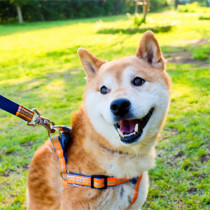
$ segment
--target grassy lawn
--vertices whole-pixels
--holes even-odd
[[[157,14],[150,14],[149,22],[157,21],[177,24],[174,29],[166,33],[160,33],[156,34],[164,54],[168,61],[167,70],[171,77],[173,82],[172,100],[167,123],[159,139],[159,143],[157,147],[157,156],[156,167],[150,171],[150,190],[147,201],[143,209],[210,209],[209,180],[209,150],[210,146],[208,142],[210,121],[209,122],[210,57],[210,35],[209,20],[198,20],[202,14],[196,13],[186,13],[164,12]],[[111,16],[113,17],[96,18],[65,21],[60,21],[36,23],[26,23],[22,25],[0,25],[0,93],[13,100],[30,108],[36,107],[42,114],[58,124],[70,125],[72,113],[78,108],[81,103],[85,83],[83,71],[76,52],[79,47],[87,48],[97,56],[105,60],[111,60],[125,56],[134,55],[142,33],[128,34],[121,33],[109,34],[97,33],[100,28],[118,27],[124,25],[128,26],[132,22],[125,16]],[[1,110],[0,113],[0,209],[25,209],[26,204],[25,200],[27,173],[29,165],[35,151],[47,138],[47,132],[41,127],[32,128],[25,125],[23,121]]]

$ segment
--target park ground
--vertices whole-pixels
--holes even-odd
[[[148,23],[143,27],[147,28],[147,24],[169,24],[174,25],[170,31],[163,31],[156,34],[167,62],[167,70],[172,80],[172,93],[171,104],[166,124],[159,138],[157,149],[156,167],[150,171],[150,187],[147,201],[142,209],[210,209],[209,180],[209,132],[210,123],[209,118],[210,58],[210,20],[199,20],[200,13],[181,13],[170,11],[148,15]],[[81,102],[85,84],[84,75],[77,53],[78,47],[85,47],[101,59],[108,60],[116,59],[125,56],[134,55],[143,32],[137,31],[131,33],[126,27],[130,27],[131,21],[127,15],[87,19],[34,23],[26,23],[22,25],[0,25],[0,93],[13,100],[30,108],[36,107],[42,114],[58,124],[70,125],[72,113],[78,108]],[[5,112],[0,110],[0,209],[26,209],[26,199],[27,173],[29,165],[35,151],[47,138],[47,131],[40,127],[32,128],[27,126],[23,121]],[[112,29],[121,28],[125,28],[112,34]]]

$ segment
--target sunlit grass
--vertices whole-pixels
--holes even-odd
[[[85,47],[103,60],[111,60],[125,56],[134,55],[142,34],[97,34],[99,27],[129,27],[130,21],[126,15],[102,18],[100,22],[98,18],[67,21],[60,21],[24,24],[23,26],[15,25],[0,25],[0,90],[1,94],[13,100],[30,108],[36,107],[42,114],[59,124],[70,125],[72,113],[78,108],[81,103],[85,83],[84,74],[77,53],[78,47]],[[167,69],[173,80],[172,101],[167,123],[160,138],[156,168],[150,172],[151,184],[148,199],[144,209],[205,209],[209,202],[207,178],[208,171],[207,162],[203,161],[209,152],[207,146],[209,122],[208,118],[209,112],[209,72],[207,68],[199,67],[200,64],[188,63],[169,63]],[[25,198],[27,169],[35,150],[47,139],[47,132],[41,127],[31,128],[27,127],[23,121],[0,110],[0,173],[1,177],[0,184],[0,209],[25,209]],[[191,59],[203,60],[202,62],[209,63],[209,51],[210,47],[206,40],[210,38],[209,20],[198,20],[201,14],[179,13],[169,11],[159,14],[150,14],[148,18],[147,27],[153,22],[176,23],[176,27],[168,33],[158,33],[157,37],[164,53],[170,55],[167,57],[173,57],[174,53],[182,53],[185,49],[190,52]],[[196,45],[201,39],[206,39],[204,44]]]

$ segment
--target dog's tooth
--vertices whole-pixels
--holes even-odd
[[[138,132],[134,131],[133,132],[128,134],[124,133],[118,128],[117,130],[120,136],[124,138],[132,136],[136,134]],[[138,126],[137,127],[138,129]]]
[[[135,132],[138,132],[138,122],[135,126],[135,130],[134,128]]]
[[[123,132],[119,129],[117,129],[121,137],[122,136],[123,138]]]
[[[125,134],[124,133],[124,137],[129,137],[136,134],[134,133],[136,132],[131,132],[133,133]]]
[[[120,135],[124,138],[124,134],[120,131]]]

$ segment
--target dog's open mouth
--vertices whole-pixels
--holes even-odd
[[[119,134],[120,137],[122,142],[127,143],[132,143],[134,142],[142,135],[144,127],[145,127],[153,113],[154,109],[154,108],[155,107],[151,108],[149,112],[143,118],[139,119],[124,120],[120,121],[114,125]]]

